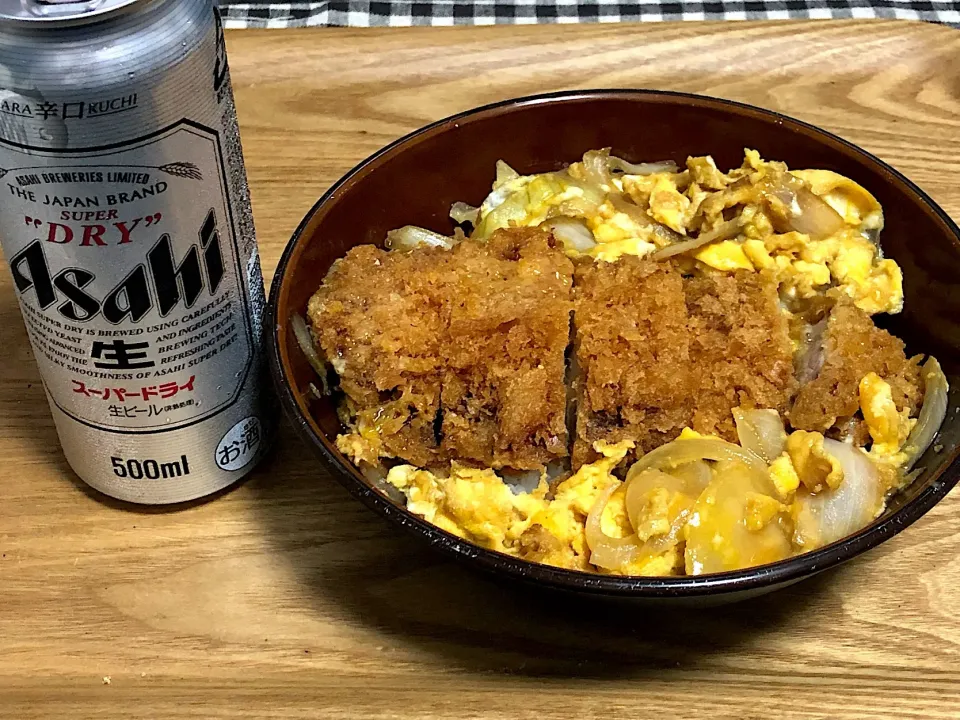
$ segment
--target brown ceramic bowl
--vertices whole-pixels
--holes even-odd
[[[432,526],[373,488],[333,444],[341,428],[331,399],[313,400],[306,389],[315,376],[296,343],[288,321],[293,313],[301,313],[333,261],[357,244],[382,244],[387,231],[410,223],[448,234],[453,229],[447,214],[453,201],[480,202],[489,191],[496,161],[503,159],[523,174],[555,170],[589,150],[611,146],[614,154],[634,161],[672,159],[682,165],[688,155],[712,154],[721,168],[740,165],[744,146],[758,149],[763,157],[785,161],[792,167],[825,168],[844,174],[872,191],[885,209],[886,225],[881,238],[884,252],[898,262],[905,273],[905,311],[887,320],[887,327],[906,341],[910,352],[930,352],[940,359],[954,388],[960,387],[957,364],[960,353],[960,230],[925,193],[900,173],[864,151],[820,129],[776,113],[728,101],[684,94],[647,91],[583,91],[523,98],[487,106],[434,123],[399,140],[362,162],[331,188],[304,217],[283,254],[270,294],[270,363],[281,402],[293,422],[335,477],[372,509],[452,556],[505,578],[594,595],[703,601],[740,599],[782,587],[836,565],[880,544],[920,518],[958,482],[960,419],[956,413],[956,393],[951,392],[951,408],[937,443],[942,451],[929,450],[919,463],[924,472],[877,520],[854,535],[816,551],[770,565],[715,575],[659,578],[591,575],[532,563],[481,548]]]

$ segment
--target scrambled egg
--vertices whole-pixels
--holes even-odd
[[[836,489],[843,480],[843,469],[839,461],[824,449],[824,437],[821,433],[797,430],[787,436],[786,453],[801,484],[812,493],[817,493],[827,488]]]
[[[746,149],[743,165],[723,174],[710,156],[687,158],[686,169],[663,170],[646,175],[623,173],[598,182],[582,163],[574,163],[564,172],[521,176],[501,164],[494,189],[481,206],[475,237],[484,238],[497,229],[512,226],[550,226],[550,221],[559,217],[583,221],[585,237],[573,242],[555,231],[570,256],[613,262],[625,255],[647,256],[668,245],[722,227],[733,210],[739,227],[690,253],[703,266],[726,272],[741,270],[770,272],[780,284],[782,297],[789,302],[804,301],[828,291],[847,294],[866,313],[899,312],[903,304],[902,273],[895,261],[881,258],[875,241],[883,225],[882,207],[873,195],[850,179],[828,170],[788,170],[784,163],[764,161],[755,150]]]
[[[907,458],[901,449],[918,420],[909,418],[909,409],[898,410],[893,400],[891,386],[875,373],[869,373],[859,382],[859,395],[861,411],[873,441],[870,453],[874,460],[901,466]]]
[[[782,499],[787,500],[792,499],[793,495],[800,486],[800,478],[789,454],[785,450],[782,455],[778,457],[770,464],[769,469],[770,476],[775,488]]]
[[[860,472],[845,478],[843,463],[826,449],[823,434],[798,430],[786,435],[784,452],[768,464],[766,471],[733,459],[710,463],[686,460],[664,472],[650,467],[623,482],[612,473],[634,446],[630,440],[615,444],[597,442],[593,448],[603,456],[551,488],[544,474],[532,492],[515,492],[491,469],[476,469],[453,464],[447,477],[405,464],[391,468],[385,480],[405,495],[409,510],[448,532],[490,549],[563,568],[637,576],[711,573],[770,563],[839,538],[868,522],[885,493],[895,486],[884,481],[883,468],[893,471],[906,457],[902,449],[916,421],[895,407],[889,385],[872,372],[860,381],[862,412],[874,441],[869,455],[881,473],[872,479]],[[634,551],[606,565],[594,557],[597,539],[588,540],[587,523],[592,512],[598,512],[602,543],[627,543]],[[683,428],[678,440],[704,440],[730,446],[719,438]],[[857,503],[872,499],[864,509]]]
[[[600,495],[614,485],[619,485],[621,481],[612,475],[612,471],[623,459],[633,446],[631,440],[616,444],[596,443],[595,448],[604,457],[593,463],[583,465],[574,475],[557,486],[553,500],[546,503],[533,519],[532,524],[540,526],[557,540],[559,547],[541,558],[541,562],[569,568],[581,568],[589,562],[589,551],[585,535],[585,520]],[[607,531],[617,531],[609,525],[621,526],[619,521],[608,512]]]
[[[516,494],[490,469],[474,469],[453,465],[449,477],[439,477],[431,472],[408,465],[400,465],[390,469],[386,481],[406,495],[408,509],[440,528],[490,549],[506,551],[531,524],[533,516],[542,510],[547,487],[544,480],[534,492]]]
[[[448,477],[439,476],[429,471],[408,465],[392,467],[385,480],[406,495],[408,509],[444,530],[488,548],[511,554],[519,552],[518,539],[535,524],[547,531],[557,542],[554,549],[540,561],[564,567],[584,569],[589,558],[584,529],[584,520],[602,492],[621,481],[611,474],[633,446],[631,441],[615,444],[597,442],[594,448],[604,456],[596,462],[583,465],[573,476],[557,485],[552,499],[548,498],[548,486],[544,477],[532,493],[514,493],[492,469],[471,469],[454,464]],[[613,532],[622,527],[622,520],[608,520],[607,529]]]

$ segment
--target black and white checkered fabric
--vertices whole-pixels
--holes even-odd
[[[252,2],[221,0],[221,7],[227,26],[232,28],[259,27],[279,28],[313,26],[382,27],[514,24],[694,20],[760,20],[854,18],[890,18],[920,20],[960,25],[960,3],[935,0],[702,0],[698,1],[646,0],[352,0],[293,0],[286,2]]]

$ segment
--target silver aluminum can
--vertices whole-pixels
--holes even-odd
[[[265,452],[275,423],[263,373],[262,322],[265,299],[219,12],[210,0],[91,0],[87,2],[0,0],[0,237],[65,456],[78,475],[97,490],[122,500],[150,504],[174,503],[202,497],[230,485],[249,472]]]

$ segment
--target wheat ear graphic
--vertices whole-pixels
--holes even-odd
[[[157,167],[160,171],[174,176],[198,180],[202,180],[202,175],[198,167],[192,163],[188,162],[174,162]]]

